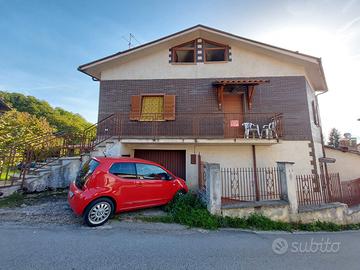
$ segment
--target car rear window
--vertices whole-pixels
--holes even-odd
[[[81,168],[76,179],[75,183],[77,187],[82,188],[84,185],[87,179],[95,170],[99,165],[100,163],[97,161],[93,159],[87,161]]]
[[[119,163],[114,163],[111,167],[109,171],[110,173],[118,176],[122,178],[131,179],[136,179],[137,177],[135,163],[123,162]]]

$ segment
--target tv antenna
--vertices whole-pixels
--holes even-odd
[[[128,47],[129,49],[133,47],[134,46],[133,42],[135,41],[138,45],[142,45],[141,44],[132,33],[129,33],[129,37],[127,38],[123,36],[122,37],[123,39],[127,41],[128,45]]]

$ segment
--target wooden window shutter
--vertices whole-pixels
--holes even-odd
[[[130,116],[130,120],[140,120],[141,112],[141,96],[139,95],[137,96],[131,96],[131,107]]]
[[[175,120],[175,95],[165,95],[164,98],[164,120]]]

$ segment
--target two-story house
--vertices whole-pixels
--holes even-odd
[[[198,25],[128,50],[120,52],[80,66],[79,70],[100,82],[100,88],[98,136],[106,135],[116,142],[110,151],[112,155],[138,157],[159,162],[179,176],[185,178],[191,187],[196,188],[199,175],[199,163],[203,161],[220,163],[224,167],[234,167],[275,166],[277,161],[285,161],[294,162],[295,173],[300,174],[320,173],[323,169],[319,159],[324,156],[321,131],[321,126],[316,95],[328,91],[320,58],[307,55],[241,37],[202,25]]]

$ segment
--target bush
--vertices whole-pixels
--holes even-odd
[[[175,197],[173,201],[166,206],[165,209],[173,219],[177,223],[178,223],[192,227],[199,227],[207,229],[215,229],[219,227],[219,222],[217,217],[210,214],[203,203],[198,199],[196,195],[190,193],[184,194],[186,195],[179,194]]]
[[[274,221],[262,215],[258,214],[251,214],[246,220],[248,226],[255,229],[264,230],[276,230],[291,231],[292,229],[290,224],[285,222],[278,221]]]

